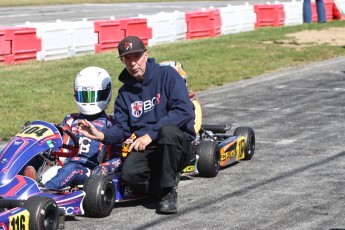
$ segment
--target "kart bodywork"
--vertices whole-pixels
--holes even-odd
[[[44,229],[46,228],[57,229],[59,221],[63,215],[82,215],[85,213],[82,205],[82,202],[85,196],[85,192],[81,190],[77,190],[72,192],[60,191],[49,191],[42,189],[38,182],[28,177],[19,174],[23,167],[32,159],[38,155],[44,158],[56,149],[63,147],[62,138],[61,136],[63,131],[61,127],[44,121],[34,121],[24,128],[16,135],[8,143],[0,152],[0,210],[3,211],[0,215],[0,222],[9,227],[6,223],[10,224],[14,217],[20,216],[21,220],[29,223],[27,212],[33,204],[32,200],[42,205],[56,207],[53,213],[53,219],[49,216],[41,217],[39,212],[35,218],[34,213],[30,213],[30,223],[36,223],[37,226],[30,226],[30,229]],[[37,218],[40,218],[43,222],[37,224]],[[44,220],[49,223],[44,224]]]
[[[183,171],[184,174],[197,174],[204,177],[214,177],[218,174],[219,170],[242,160],[249,160],[253,157],[255,150],[255,134],[252,128],[244,126],[237,127],[231,135],[229,132],[232,125],[210,125],[202,124],[202,109],[199,100],[192,95],[191,100],[193,104],[195,113],[195,130],[197,137],[193,143],[194,147],[193,156],[191,162]]]

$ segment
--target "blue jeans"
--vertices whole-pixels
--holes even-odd
[[[312,21],[312,14],[311,1],[309,0],[304,0],[303,5],[303,18],[305,23],[311,23]],[[316,6],[318,17],[318,21],[319,23],[324,22],[326,22],[326,12],[323,0],[316,0]]]

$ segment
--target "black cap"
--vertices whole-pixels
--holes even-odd
[[[127,36],[119,43],[118,47],[119,57],[131,53],[142,52],[146,51],[146,48],[143,42],[139,37],[135,36]]]

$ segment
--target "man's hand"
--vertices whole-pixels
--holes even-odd
[[[129,146],[128,152],[131,152],[132,150],[133,149],[137,151],[144,151],[146,149],[147,145],[149,145],[152,141],[151,137],[147,134],[144,135],[135,139],[133,143]]]
[[[96,127],[91,123],[88,121],[84,119],[85,120],[79,120],[75,121],[76,128],[79,130],[77,131],[86,137],[87,137],[94,140],[101,141],[104,139],[104,135],[102,132],[98,131]]]

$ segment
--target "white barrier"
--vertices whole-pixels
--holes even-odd
[[[187,26],[185,18],[185,13],[176,11],[175,12],[169,13],[161,12],[157,14],[153,15],[147,15],[139,14],[137,18],[143,18],[147,19],[147,26],[152,28],[152,38],[148,40],[148,46],[158,45],[159,44],[171,42],[178,40],[185,40],[186,38]]]
[[[255,25],[257,18],[256,14],[254,11],[254,6],[246,2],[245,5],[238,6],[240,15],[239,17],[240,19],[240,26],[239,31],[242,32],[247,31],[251,31],[255,29]]]
[[[95,46],[98,42],[98,35],[94,30],[94,22],[92,21],[88,21],[85,19],[81,21],[71,22],[65,21],[60,23],[67,24],[65,25],[68,29],[68,33],[70,38],[69,55],[70,56],[79,55],[84,54],[95,53]]]
[[[287,26],[294,25],[298,25],[303,24],[303,0],[298,1],[294,0],[291,2],[283,2],[279,3],[277,0],[275,3],[283,4],[284,9],[285,13],[285,20],[284,25]]]
[[[24,25],[32,28],[36,28],[37,37],[41,39],[42,43],[41,51],[37,52],[37,60],[52,60],[66,58],[80,54],[89,53],[95,53],[95,45],[98,41],[98,35],[94,31],[94,26],[93,22],[84,20],[83,21],[71,22],[58,20],[54,23],[34,23],[28,22]]]
[[[240,32],[240,12],[239,8],[230,4],[226,7],[220,7],[220,15],[222,23],[221,28],[221,34],[223,35]]]
[[[334,0],[334,3],[337,7],[340,13],[342,13],[342,14],[345,18],[345,0]]]

